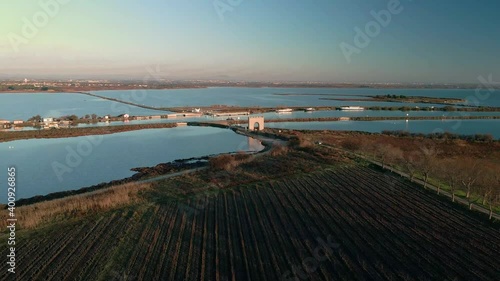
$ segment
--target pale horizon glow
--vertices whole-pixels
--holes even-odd
[[[467,0],[463,1],[357,0],[320,0],[312,2],[297,0],[277,0],[265,1],[243,0],[220,16],[212,0],[180,0],[110,1],[58,0],[35,1],[5,1],[0,3],[2,14],[0,18],[0,79],[27,77],[50,78],[99,78],[140,79],[148,74],[147,69],[160,65],[162,79],[205,79],[271,81],[373,82],[446,83],[477,82],[477,76],[500,75],[500,40],[497,35],[500,25],[500,19],[497,14],[500,3],[493,0],[477,1]],[[349,62],[339,46],[343,42],[354,45],[355,27],[363,28],[374,19],[370,12],[386,9],[391,1],[398,1],[402,11],[392,15],[390,22],[358,53],[352,55]],[[25,19],[32,22],[34,14],[46,13],[41,3],[51,3],[47,25],[38,28],[31,39],[22,35],[26,25]],[[12,34],[25,39],[14,47]]]

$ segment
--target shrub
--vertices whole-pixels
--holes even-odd
[[[345,149],[355,151],[359,150],[361,147],[361,142],[358,140],[345,140],[341,142],[341,146]]]
[[[234,160],[237,161],[244,161],[248,159],[249,157],[250,159],[250,155],[245,153],[246,152],[239,151],[237,154],[233,155]]]
[[[210,158],[209,163],[209,165],[211,169],[220,170],[225,170],[229,168],[235,160],[234,159],[231,155],[225,154]]]
[[[288,148],[281,145],[276,145],[271,149],[270,154],[273,156],[277,156],[285,154],[288,152]]]

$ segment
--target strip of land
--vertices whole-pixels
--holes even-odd
[[[277,82],[255,81],[226,81],[222,80],[218,81],[185,81],[181,80],[175,81],[146,81],[136,80],[120,81],[100,80],[96,81],[84,80],[69,81],[41,80],[28,81],[20,80],[9,80],[0,82],[0,93],[53,92],[67,92],[90,91],[115,90],[131,90],[170,89],[184,89],[197,88],[218,87],[273,88],[328,88],[393,89],[465,89],[474,89],[478,88],[478,84],[433,84],[393,83],[389,84],[377,83],[368,83],[364,84],[352,83],[302,82]],[[494,85],[488,85],[491,87],[499,87]]]
[[[176,123],[160,123],[158,124],[123,125],[117,126],[104,126],[80,128],[51,129],[47,130],[12,131],[6,131],[0,132],[0,142],[5,142],[17,140],[28,139],[62,138],[83,136],[92,135],[103,135],[124,132],[147,129],[173,128],[178,126]]]
[[[58,138],[73,137],[89,135],[100,135],[139,130],[148,129],[171,128],[176,127],[178,123],[156,123],[152,124],[124,125],[85,127],[80,128],[76,127],[42,130],[16,131],[0,131],[0,142],[4,142],[24,139],[47,138]],[[333,117],[311,118],[290,118],[268,119],[265,121],[268,123],[303,122],[334,122],[357,121],[389,121],[408,120],[408,121],[441,120],[499,120],[500,116],[416,116],[406,117],[403,116],[399,117]],[[246,124],[248,120],[236,120],[231,119],[225,120],[199,122],[189,122],[181,124],[196,126],[210,126],[224,128],[236,125]]]
[[[466,101],[465,99],[455,98],[428,97],[422,96],[416,96],[394,95],[378,95],[374,96],[362,96],[365,98],[319,98],[325,100],[352,101],[359,101],[364,102],[368,101],[375,102],[386,102],[409,103],[424,103],[441,104],[445,105],[465,103]]]
[[[77,92],[77,93],[86,95],[103,99],[121,103],[138,107],[152,110],[165,111],[164,109],[145,105],[131,102],[124,101],[119,99],[112,98],[100,95],[93,94],[89,92]]]
[[[389,120],[393,121],[400,120],[410,120],[414,121],[421,120],[421,121],[426,120],[493,120],[500,119],[500,116],[425,116],[389,117],[376,116],[372,117],[333,117],[311,118],[290,118],[270,119],[266,120],[267,123],[290,122],[320,122],[343,121],[378,121]],[[245,123],[245,121],[238,121],[238,123]]]

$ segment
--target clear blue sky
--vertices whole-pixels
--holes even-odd
[[[48,16],[47,24],[38,28],[33,34],[23,35],[24,18],[33,23],[35,14],[43,21],[44,10],[39,1],[1,1],[0,6],[0,77],[34,75],[56,76],[54,75],[77,76],[127,77],[140,78],[148,74],[147,68],[159,68],[158,76],[167,79],[215,78],[240,80],[305,80],[342,82],[477,82],[477,76],[493,74],[494,81],[500,74],[500,0],[400,0],[401,13],[393,14],[391,21],[365,46],[350,56],[349,63],[339,45],[344,42],[354,47],[355,27],[365,29],[366,24],[374,20],[370,11],[387,10],[388,3],[394,0],[246,0],[224,12],[217,11],[213,0],[111,0],[107,1],[65,0],[66,4],[51,5],[55,12]],[[57,0],[41,0],[57,4]],[[227,5],[230,0],[219,0]]]

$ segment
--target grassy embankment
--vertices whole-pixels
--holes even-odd
[[[75,219],[115,209],[126,206],[135,205],[145,201],[138,195],[150,188],[150,184],[144,184],[128,183],[96,191],[38,203],[23,206],[15,208],[15,213],[18,223],[18,229],[32,229],[44,225],[56,222]],[[4,230],[7,224],[6,220],[8,217],[6,211],[2,211],[0,218],[0,226]]]

